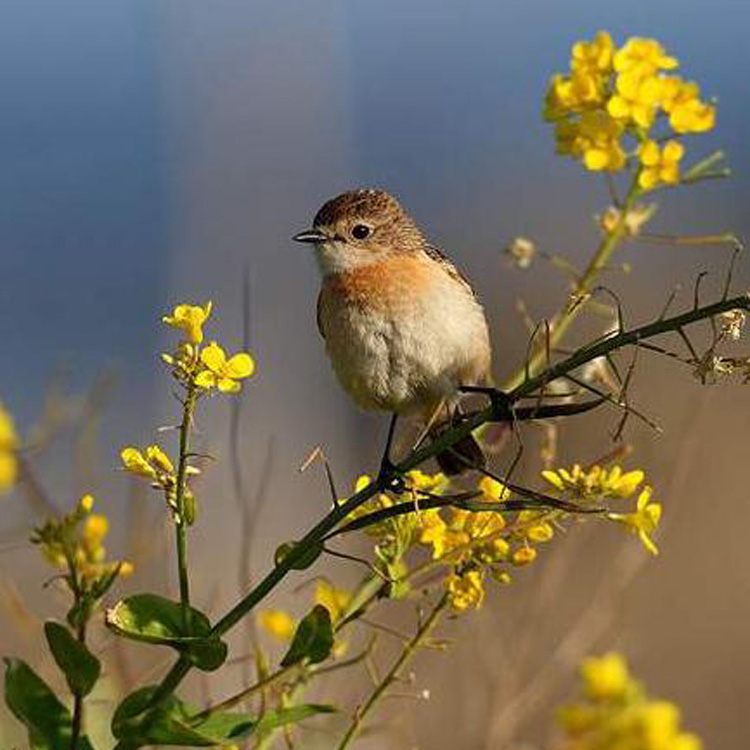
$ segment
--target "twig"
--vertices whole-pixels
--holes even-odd
[[[390,686],[398,679],[403,668],[412,658],[436,625],[442,612],[448,604],[448,594],[443,594],[428,616],[420,625],[414,636],[404,647],[401,653],[389,670],[376,686],[364,704],[356,710],[352,721],[336,750],[346,750],[359,733],[364,721],[380,699],[387,691]]]

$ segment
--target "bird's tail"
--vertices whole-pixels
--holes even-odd
[[[486,458],[482,448],[471,432],[449,448],[436,455],[436,460],[441,471],[447,476],[455,476],[474,469],[486,467]],[[455,424],[458,420],[454,419],[435,426],[431,429],[432,438],[437,437]]]

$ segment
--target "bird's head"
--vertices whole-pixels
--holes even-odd
[[[417,252],[424,246],[425,241],[415,222],[404,210],[396,198],[382,190],[366,189],[346,192],[326,202],[316,214],[312,228],[295,235],[293,239],[299,242],[310,243],[314,246],[321,270],[324,275],[346,272],[378,261],[391,254]]]

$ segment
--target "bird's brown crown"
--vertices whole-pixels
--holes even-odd
[[[397,199],[385,191],[376,189],[363,189],[344,193],[326,202],[317,213],[314,220],[314,228],[323,229],[335,239],[351,245],[378,251],[405,252],[421,249],[425,242],[416,224],[402,207]]]

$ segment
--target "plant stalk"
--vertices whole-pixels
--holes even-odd
[[[627,217],[640,193],[636,175],[633,180],[620,211],[619,219],[609,232],[604,236],[584,272],[576,284],[571,294],[571,302],[551,319],[548,345],[539,346],[527,364],[512,376],[502,390],[513,390],[523,381],[528,371],[532,376],[541,370],[547,359],[547,351],[555,349],[585,306],[585,298],[592,290],[599,275],[609,262],[613,253],[620,243],[627,235]]]
[[[448,594],[444,593],[410,641],[404,647],[401,653],[389,670],[370,695],[365,703],[356,710],[354,717],[347,731],[338,746],[336,750],[346,750],[354,740],[360,732],[364,721],[394,681],[398,679],[403,668],[413,657],[437,624],[440,616],[448,602]]]
[[[189,461],[190,437],[198,394],[197,386],[191,380],[188,384],[182,419],[179,429],[180,438],[179,443],[179,455],[176,485],[175,503],[177,512],[176,537],[177,559],[180,596],[180,601],[183,608],[183,619],[186,632],[190,632],[190,597],[187,552],[187,524],[185,514],[185,496],[187,488],[187,470]]]

